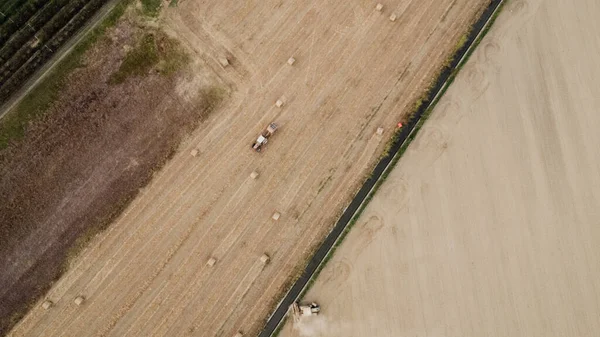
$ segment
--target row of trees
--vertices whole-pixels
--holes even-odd
[[[53,0],[43,5],[41,10],[27,21],[25,27],[20,30],[10,38],[9,42],[0,49],[0,56],[3,62],[0,68],[0,102],[4,102],[17,90],[23,85],[25,81],[51,57],[54,53],[58,49],[88,21],[107,0]]]
[[[0,6],[0,25],[4,24],[13,14],[17,12],[19,8],[29,0],[7,0],[1,5]]]
[[[48,2],[47,0],[29,0],[23,4],[14,12],[7,17],[0,27],[0,45],[4,45],[5,42],[9,40],[11,36],[20,30],[26,27],[28,22],[34,15],[42,10]]]

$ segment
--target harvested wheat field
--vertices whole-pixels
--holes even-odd
[[[590,337],[600,335],[600,164],[600,114],[600,95],[596,81],[600,74],[600,39],[597,20],[600,4],[593,0],[567,2],[556,0],[509,1],[495,24],[434,110],[432,115],[305,297],[307,301],[318,301],[322,307],[321,316],[305,318],[293,326],[288,322],[280,336],[458,336],[465,337],[528,336],[573,336]]]
[[[111,227],[96,237],[45,296],[53,304],[45,311],[41,301],[8,335],[15,336],[231,336],[238,331],[250,336],[257,334],[288,282],[328,231],[378,157],[398,120],[412,107],[487,1],[475,0],[387,1],[382,11],[377,11],[375,2],[361,0],[299,1],[211,1],[187,0],[165,9],[160,21],[166,32],[181,41],[195,60],[232,91],[230,97],[180,146],[178,151]],[[251,144],[270,121],[280,126],[261,153],[253,152]],[[184,97],[202,82],[204,74],[190,74],[177,87],[173,95]],[[375,133],[380,125],[386,129],[382,136]],[[82,295],[79,306],[73,301]]]

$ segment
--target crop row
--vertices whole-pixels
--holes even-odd
[[[68,3],[68,0],[54,0],[49,2],[39,11],[18,31],[14,32],[6,44],[1,40],[5,38],[0,35],[0,45],[5,44],[0,50],[0,62],[6,62],[22,47],[44,27],[55,15],[59,13],[64,6]]]
[[[42,8],[50,11],[44,15],[42,10],[28,21],[39,20],[39,22],[47,21],[33,33],[28,33],[21,30],[10,39],[9,43],[0,50],[0,56],[10,55],[8,60],[3,63],[0,70],[0,102],[6,101],[10,95],[20,88],[26,80],[50,58],[58,48],[64,44],[71,36],[87,22],[107,0],[54,0],[48,3]]]
[[[0,45],[3,45],[14,33],[23,28],[27,26],[27,22],[37,13],[42,9],[43,9],[48,2],[47,0],[29,0],[20,6],[16,11],[11,14],[6,13],[6,15],[10,15],[2,25],[0,28]]]
[[[19,8],[29,0],[9,0],[5,2],[0,6],[0,25],[2,25],[7,21],[9,21],[9,18],[19,10]]]

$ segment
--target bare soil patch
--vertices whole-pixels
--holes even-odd
[[[132,20],[124,20],[99,41],[85,56],[85,65],[72,73],[68,79],[68,84],[57,100],[41,119],[28,126],[23,139],[0,151],[0,265],[0,334],[6,333],[24,307],[44,293],[50,285],[65,269],[65,262],[96,233],[104,228],[126,207],[129,202],[173,153],[177,145],[214,107],[220,97],[208,97],[210,90],[202,95],[198,87],[195,99],[181,99],[174,91],[181,75],[173,61],[182,62],[180,47],[159,31],[139,28]],[[156,61],[139,72],[121,75],[119,84],[110,83],[111,76],[118,72],[129,52],[142,42],[151,43]]]

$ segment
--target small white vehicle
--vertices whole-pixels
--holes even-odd
[[[317,303],[313,302],[309,304],[303,305],[302,305],[297,302],[295,302],[292,306],[291,308],[292,312],[295,317],[307,316],[316,315],[320,312],[320,307]]]

